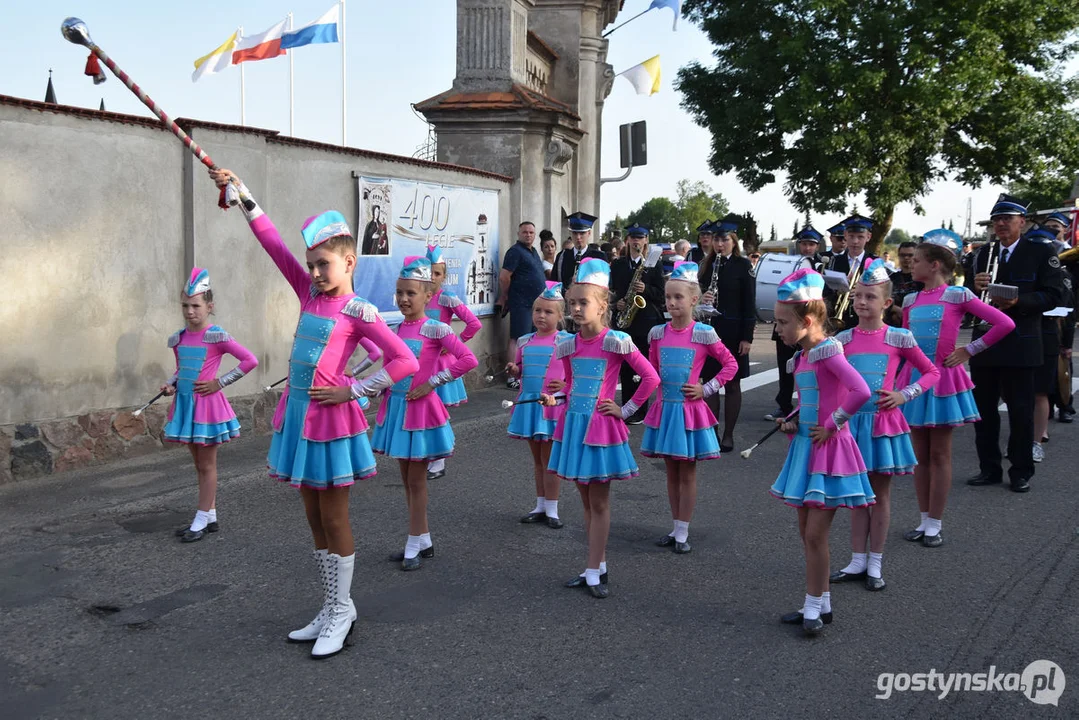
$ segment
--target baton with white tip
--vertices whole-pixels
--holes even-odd
[[[495,378],[507,373],[507,369],[503,369],[495,373],[486,375],[484,377],[485,382],[489,383],[494,381]]]
[[[277,386],[285,382],[288,378],[287,376],[277,381],[270,385],[264,387],[263,390],[264,392],[268,392]]]
[[[503,400],[501,404],[503,409],[509,409],[517,405],[537,403],[543,402],[541,397],[533,399],[518,401]],[[562,402],[563,398],[559,396],[556,396],[556,405]]]
[[[782,424],[789,421],[798,415],[799,410],[794,410],[794,411],[782,419],[781,423],[776,424],[776,426],[766,434],[756,443],[748,449],[741,451],[740,455],[744,459],[748,459],[756,448],[762,444],[778,431],[782,428]]]
[[[166,394],[164,390],[160,392],[150,400],[131,414],[135,417],[138,417],[149,407]]]

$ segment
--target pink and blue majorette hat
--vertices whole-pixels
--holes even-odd
[[[339,212],[330,210],[308,218],[302,226],[301,233],[308,249],[313,249],[332,238],[339,236],[346,236],[353,237],[344,216]]]
[[[675,262],[674,268],[671,275],[667,281],[681,281],[699,284],[698,275],[699,277],[699,267],[697,263],[690,261]]]
[[[822,300],[825,283],[823,278],[819,273],[807,268],[801,268],[785,278],[777,288],[777,302],[790,304],[805,303],[815,300]]]
[[[192,271],[188,282],[185,287],[184,292],[189,298],[209,291],[211,287],[209,275],[207,270],[195,267]]]
[[[562,292],[562,285],[560,282],[546,281],[546,289],[541,293],[540,298],[545,300],[558,301],[563,301]]]
[[[870,263],[863,273],[860,279],[860,283],[864,285],[879,285],[889,281],[891,277],[891,274],[883,259],[877,258]]]
[[[575,279],[575,282],[579,284],[590,284],[604,287],[605,288],[609,287],[610,271],[610,267],[608,263],[598,258],[587,258],[580,263]]]
[[[404,264],[399,275],[399,279],[414,280],[428,282],[432,282],[431,263],[426,257],[420,256],[409,256],[404,259]]]
[[[437,264],[445,264],[441,248],[437,246],[430,245],[427,246],[426,257],[432,265]]]
[[[940,246],[945,248],[957,255],[961,252],[963,242],[961,236],[954,231],[943,228],[935,228],[923,234],[922,242]]]

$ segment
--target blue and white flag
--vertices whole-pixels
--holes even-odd
[[[314,21],[302,27],[286,32],[281,39],[281,49],[286,50],[311,44],[330,43],[335,43],[339,42],[338,26],[340,21],[340,5],[335,3],[332,8]]]

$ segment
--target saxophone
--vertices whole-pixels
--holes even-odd
[[[624,330],[630,327],[638,311],[642,309],[646,306],[646,301],[640,294],[633,292],[632,288],[635,283],[640,282],[646,267],[646,261],[642,258],[630,281],[626,294],[623,299],[625,302],[625,306],[618,314],[615,320],[615,326],[619,329]]]

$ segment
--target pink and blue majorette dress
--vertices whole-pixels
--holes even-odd
[[[413,461],[430,461],[451,456],[454,450],[455,438],[449,422],[449,415],[442,401],[434,391],[414,400],[405,399],[410,390],[427,382],[437,387],[468,372],[478,364],[476,358],[446,324],[426,318],[403,322],[397,328],[397,336],[405,345],[412,356],[418,359],[418,371],[401,378],[383,393],[372,438],[373,451],[399,459]],[[430,262],[424,257],[411,257],[406,259],[400,278],[430,282]],[[443,352],[453,359],[447,368],[440,368]]]
[[[358,391],[374,392],[415,371],[417,362],[407,348],[385,324],[374,305],[351,293],[333,297],[319,291],[306,270],[286,247],[274,225],[254,202],[246,188],[241,186],[242,206],[256,237],[298,296],[302,308],[289,360],[288,386],[278,405],[273,422],[274,432],[267,460],[270,476],[298,487],[324,489],[346,486],[376,473],[376,463],[366,431],[368,426],[359,402],[323,405],[310,399],[310,388],[320,386],[352,386],[354,397]],[[331,238],[351,234],[343,216],[333,210],[308,219],[301,230],[307,249],[314,249]],[[343,373],[361,338],[370,338],[383,352],[383,368],[366,380],[355,383]]]
[[[480,331],[482,325],[465,303],[453,292],[440,289],[433,296],[426,309],[427,316],[452,327],[451,322],[455,316],[466,324],[459,336],[461,342],[466,343]],[[453,407],[467,402],[467,394],[462,377],[456,377],[448,382],[435,388],[437,393],[446,407]],[[433,264],[444,263],[440,247],[428,246],[426,258]],[[452,363],[452,358],[445,354],[440,357],[439,370],[447,369]]]
[[[199,445],[214,445],[226,442],[240,435],[240,425],[224,393],[220,391],[207,395],[198,395],[194,389],[195,382],[215,380],[223,356],[227,354],[239,359],[239,365],[218,379],[222,389],[254,370],[258,363],[254,355],[216,324],[199,331],[181,330],[169,337],[168,346],[173,349],[178,369],[169,384],[175,384],[176,392],[163,432],[165,441]],[[195,267],[184,292],[189,298],[204,293],[211,288],[207,271]]]
[[[546,383],[554,379],[563,380],[560,362],[553,362],[557,344],[574,336],[562,331],[557,331],[545,336],[533,332],[518,338],[515,362],[521,370],[521,386],[515,401],[536,400],[545,390]],[[557,409],[544,407],[538,403],[533,402],[514,406],[507,432],[513,438],[549,442],[553,440],[558,414],[549,411]]]
[[[788,370],[793,374],[798,392],[798,430],[791,439],[785,462],[770,492],[790,506],[826,509],[862,507],[876,503],[862,456],[845,422],[870,398],[868,385],[846,360],[840,343],[833,338],[826,338],[807,352],[799,350],[788,363]],[[780,302],[795,303],[821,299],[824,283],[820,274],[803,268],[788,276],[776,291]],[[809,433],[816,424],[836,431],[824,444],[814,444]]]
[[[604,328],[594,337],[587,339],[575,334],[558,343],[554,362],[561,362],[566,382],[565,393],[568,404],[556,427],[548,469],[565,479],[583,484],[630,478],[638,475],[638,468],[628,442],[629,434],[624,420],[641,406],[659,385],[659,376],[637,349],[628,334]],[[630,401],[623,406],[621,418],[597,412],[597,404],[604,399],[614,399],[622,362],[627,362],[641,378],[640,386]],[[589,257],[578,267],[577,284],[592,284],[607,288],[609,284],[609,265],[601,260]]]

